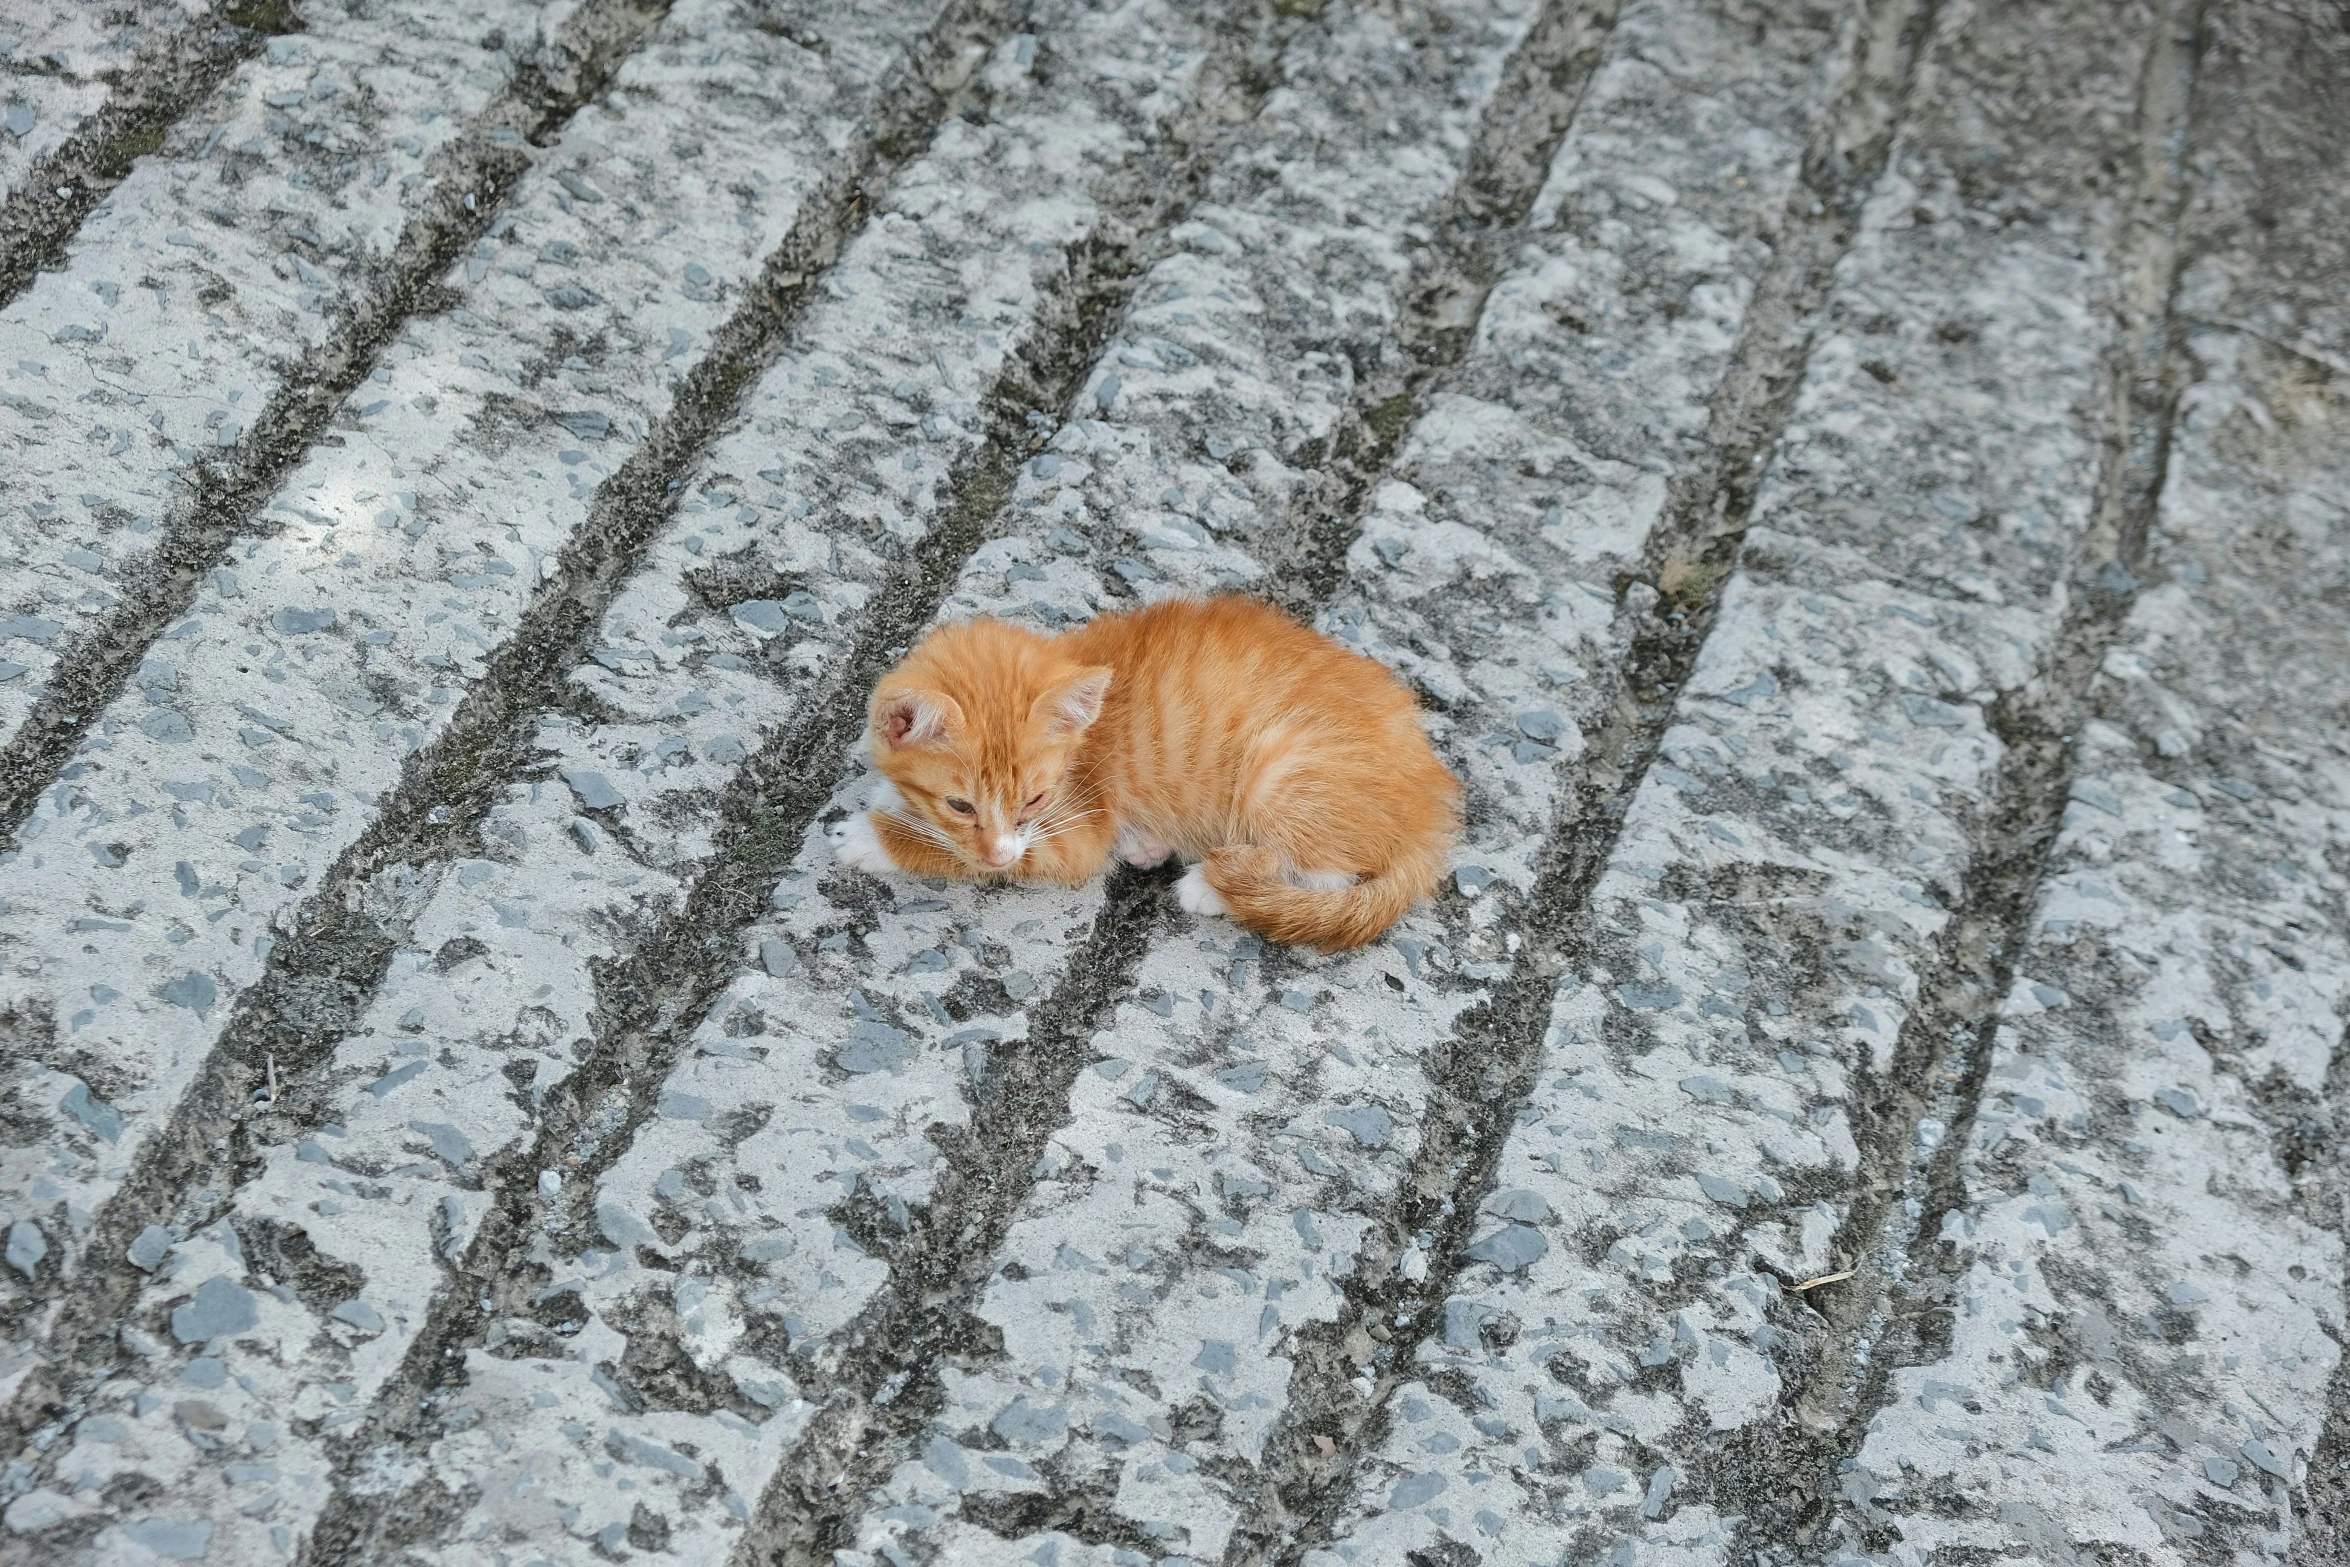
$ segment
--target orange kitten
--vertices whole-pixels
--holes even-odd
[[[1182,907],[1197,915],[1225,914],[1268,939],[1338,950],[1371,942],[1439,883],[1458,825],[1459,785],[1431,750],[1410,694],[1388,670],[1247,597],[1167,601],[1051,637],[987,618],[936,629],[876,686],[869,713],[874,764],[888,782],[879,809],[846,824],[838,855],[864,871],[1081,882],[1102,871],[1113,852],[1142,867],[1176,854],[1195,863],[1177,887]]]

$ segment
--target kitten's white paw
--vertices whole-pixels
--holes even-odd
[[[868,813],[860,813],[851,817],[834,832],[836,859],[845,866],[877,875],[889,873],[898,869],[879,838]]]
[[[1177,901],[1185,911],[1198,916],[1223,916],[1229,912],[1225,899],[1206,880],[1203,865],[1193,865],[1187,869],[1176,885]]]

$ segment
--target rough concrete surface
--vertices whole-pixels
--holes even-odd
[[[2350,14],[2323,0],[129,0],[0,0],[0,1393],[0,1562],[1528,1565],[2350,1562],[2350,1370],[2343,1366],[2350,966]],[[841,869],[832,837],[871,789],[859,744],[869,683],[930,623],[982,611],[1053,627],[1176,592],[1260,592],[1403,674],[1468,795],[1468,829],[1441,897],[1357,954],[1299,954],[1177,910],[1169,871],[1066,890],[918,883]]]

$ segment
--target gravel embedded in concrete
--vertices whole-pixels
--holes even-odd
[[[2350,1463],[2337,1120],[2347,1008],[2343,249],[2338,148],[2350,55],[2324,6],[1490,1],[1465,6],[1042,0],[205,6],[23,7],[0,24],[1,361],[0,852],[0,1540],[25,1561],[1525,1562],[2323,1559]],[[857,745],[865,685],[934,618],[985,611],[1057,627],[1124,602],[1257,590],[1403,673],[1469,794],[1469,831],[1442,896],[1364,952],[1319,959],[1177,912],[1165,871],[1069,890],[934,885],[840,869],[829,834],[869,790]]]

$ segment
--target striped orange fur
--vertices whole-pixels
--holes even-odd
[[[935,629],[877,684],[869,709],[873,759],[895,794],[845,829],[839,855],[847,863],[878,872],[1081,882],[1101,872],[1114,852],[1141,866],[1176,855],[1194,863],[1177,890],[1195,914],[1226,914],[1266,939],[1336,950],[1371,942],[1438,885],[1459,826],[1459,786],[1431,749],[1409,691],[1385,668],[1248,597],[1171,600],[1051,636],[988,618]]]

